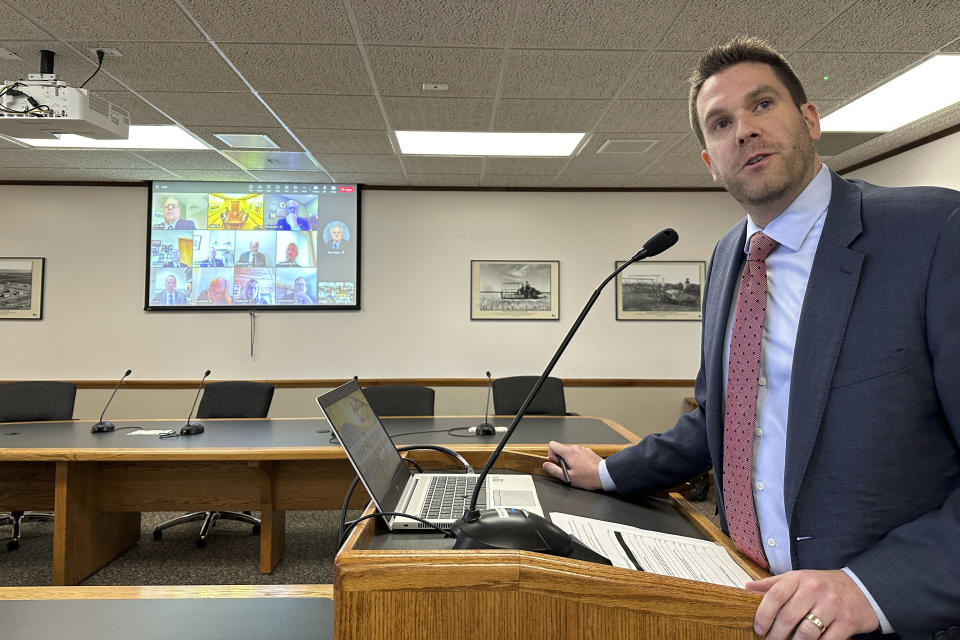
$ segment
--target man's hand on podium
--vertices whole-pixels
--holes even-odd
[[[591,490],[598,490],[602,489],[598,468],[601,458],[591,450],[579,445],[565,445],[551,440],[548,444],[548,456],[551,462],[543,462],[543,470],[553,477],[563,481],[563,473],[559,465],[559,457],[562,457],[566,464],[571,484],[576,487]]]
[[[879,628],[878,618],[869,602],[855,583],[847,574],[839,570],[795,570],[747,584],[745,588],[765,594],[755,614],[754,631],[768,640],[783,640],[790,638],[801,640],[838,640],[848,638],[854,634],[871,632]],[[823,627],[808,619],[808,615],[819,620]]]

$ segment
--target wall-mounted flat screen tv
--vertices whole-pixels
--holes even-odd
[[[256,309],[297,310],[360,310],[360,234],[359,187],[355,184],[154,181],[150,191],[145,301],[146,311]]]

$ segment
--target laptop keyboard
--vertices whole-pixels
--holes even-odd
[[[474,475],[463,475],[449,476],[439,475],[431,480],[424,501],[420,517],[430,520],[456,520],[463,516],[464,511],[469,504],[478,476]],[[485,485],[478,496],[477,509],[486,509],[486,487]]]

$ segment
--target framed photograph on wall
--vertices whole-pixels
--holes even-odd
[[[702,320],[702,294],[705,277],[705,261],[646,261],[633,264],[618,275],[616,283],[616,320]],[[615,263],[618,268],[623,261]]]
[[[38,320],[42,318],[44,258],[12,258],[2,257],[0,261],[0,319],[33,319]]]
[[[513,260],[471,260],[471,320],[559,320],[559,260],[528,261]]]

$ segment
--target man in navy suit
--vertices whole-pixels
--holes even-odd
[[[786,60],[758,39],[739,38],[707,53],[691,77],[690,114],[710,172],[748,213],[715,247],[705,288],[701,361],[695,391],[699,408],[681,417],[672,430],[651,436],[603,461],[585,448],[551,443],[546,472],[561,478],[556,456],[563,456],[577,487],[635,493],[670,487],[714,466],[719,514],[725,531],[733,513],[724,470],[728,372],[742,364],[730,357],[741,274],[750,237],[761,231],[777,244],[766,259],[767,293],[759,340],[759,372],[756,383],[746,494],[752,494],[759,554],[775,576],[746,585],[764,596],[755,616],[755,632],[770,638],[844,638],[856,634],[896,633],[907,639],[960,635],[960,276],[960,192],[936,188],[885,188],[841,178],[821,164],[813,144],[820,137],[819,116]]]
[[[174,197],[167,197],[164,201],[161,209],[164,222],[160,224],[154,225],[154,229],[185,230],[195,230],[195,223],[191,220],[181,218],[182,210],[182,206],[179,200]]]

